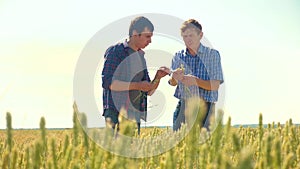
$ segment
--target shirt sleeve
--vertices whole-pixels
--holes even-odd
[[[113,49],[114,48],[109,48],[106,52],[104,56],[105,57],[105,61],[104,66],[102,72],[102,87],[106,89],[109,89],[110,84],[111,85],[114,74],[116,69],[120,62],[120,58],[118,57],[116,53]]]
[[[212,64],[210,68],[211,69],[210,72],[210,79],[213,80],[220,80],[221,84],[222,83],[224,82],[223,75],[222,67],[221,62],[221,58],[219,52],[217,50],[213,50],[212,53],[212,57],[211,64]]]
[[[151,82],[151,80],[149,74],[149,70],[148,72],[146,61],[144,57],[142,57],[142,61],[144,66],[143,69],[144,67],[144,78],[143,76],[142,80],[145,81]]]
[[[178,52],[179,53],[175,53],[174,57],[173,57],[171,65],[171,69],[172,71],[176,70],[179,66],[180,60],[179,55],[180,57],[180,53]]]

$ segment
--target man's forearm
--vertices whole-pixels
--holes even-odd
[[[118,80],[114,80],[110,86],[110,89],[114,91],[120,91],[135,90],[139,90],[139,86],[138,83],[134,82],[127,82]]]
[[[195,79],[197,86],[198,86],[206,90],[210,90],[213,91],[218,90],[220,85],[220,81],[218,80],[203,80],[199,78],[195,78]]]
[[[160,82],[160,79],[156,78],[155,78],[150,82],[155,85],[155,88],[156,90]]]
[[[157,79],[155,78],[150,82],[155,85],[153,90],[150,90],[148,93],[149,96],[151,96],[155,91],[158,87],[160,82],[160,79]]]

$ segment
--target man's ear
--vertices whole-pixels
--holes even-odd
[[[203,32],[201,30],[200,34],[200,38],[201,40],[203,36]]]
[[[135,30],[132,31],[132,36],[139,35],[137,31]]]

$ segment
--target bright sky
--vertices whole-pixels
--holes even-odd
[[[0,128],[6,128],[6,111],[12,114],[14,128],[32,128],[39,127],[39,120],[43,115],[46,119],[46,126],[50,128],[55,127],[72,127],[73,79],[77,61],[85,45],[99,30],[113,22],[127,16],[145,13],[159,13],[174,16],[185,20],[191,18],[199,20],[203,27],[204,35],[221,54],[225,83],[223,87],[225,92],[225,100],[224,104],[225,116],[231,116],[233,124],[240,124],[257,123],[259,113],[263,113],[264,123],[279,122],[285,123],[290,117],[295,122],[300,123],[300,115],[298,106],[300,93],[299,89],[300,39],[300,1],[294,0],[285,1],[277,0],[269,0],[265,1],[253,0],[247,2],[235,0],[225,1],[199,1],[199,0],[179,2],[172,0],[161,1],[155,0],[144,2],[139,0],[133,1],[108,1],[104,3],[99,1],[39,1],[29,0],[25,1],[4,0],[0,2]],[[171,125],[173,111],[176,105],[176,101],[172,96],[174,90],[166,85],[161,85],[157,97],[162,94],[170,100],[169,106],[165,107],[165,113],[152,125]],[[149,49],[154,48],[156,43],[163,44],[163,38],[154,37]],[[172,54],[181,49],[174,46],[166,45],[157,46],[167,48]],[[99,121],[103,120],[99,112]],[[128,26],[120,29],[128,30]],[[179,34],[179,28],[169,28],[177,29]]]

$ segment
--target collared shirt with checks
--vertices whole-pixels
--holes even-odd
[[[127,82],[136,81],[146,81],[150,82],[150,78],[148,72],[144,55],[144,51],[140,50],[136,52],[128,46],[126,41],[123,43],[119,43],[113,46],[109,47],[105,53],[104,58],[105,56],[105,61],[102,73],[103,102],[103,109],[112,109],[118,112],[120,111],[121,107],[128,108],[128,106],[133,104],[132,99],[133,101],[132,95],[139,97],[137,102],[141,103],[139,107],[140,111],[146,111],[147,102],[146,93],[139,91],[133,90],[135,91],[114,91],[110,90],[109,86],[111,85],[113,80],[118,80]],[[139,94],[142,93],[142,95]]]
[[[217,50],[209,48],[201,44],[198,50],[196,56],[192,56],[187,49],[177,52],[173,58],[172,61],[171,69],[174,70],[183,66],[185,70],[184,69],[184,74],[188,74],[193,75],[203,80],[219,80],[223,84],[223,76],[220,55]],[[197,86],[191,86],[189,87],[185,86],[179,81],[174,95],[177,99],[184,99],[188,98],[192,96],[199,96],[207,102],[217,102],[218,98],[218,91],[212,91],[206,90]]]

